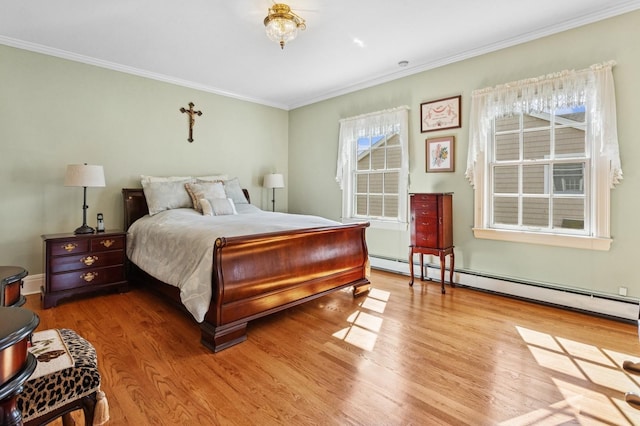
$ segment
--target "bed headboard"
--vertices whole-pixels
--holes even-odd
[[[148,207],[144,193],[142,188],[123,188],[122,190],[124,211],[124,230],[128,230],[131,224],[148,213]],[[251,202],[248,190],[243,188],[243,192],[249,203]]]

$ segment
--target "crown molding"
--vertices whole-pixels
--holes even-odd
[[[7,37],[0,35],[0,44],[33,52],[107,69],[150,79],[219,95],[240,100],[272,107],[287,110],[289,109],[287,105],[263,99],[250,97],[189,81],[124,65],[87,56],[51,47]]]
[[[546,27],[521,35],[445,57],[440,58],[390,73],[386,73],[373,78],[368,78],[355,83],[326,92],[319,96],[314,96],[296,99],[285,103],[252,97],[181,79],[87,56],[38,44],[7,37],[0,35],[0,43],[8,46],[108,69],[197,90],[288,111],[294,109],[409,76],[482,55],[596,22],[640,9],[640,0],[628,0],[607,8],[594,11],[588,11],[582,16],[568,20],[556,25]]]
[[[289,105],[288,109],[294,109],[381,84],[465,60],[511,47],[531,41],[617,16],[640,9],[640,0],[630,0],[606,9],[592,12],[556,25],[546,27],[521,35],[445,57],[414,66],[408,67],[400,71],[365,80],[333,91],[326,92],[320,96],[296,100]]]

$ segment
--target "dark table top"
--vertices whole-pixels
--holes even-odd
[[[30,335],[39,324],[39,317],[33,312],[27,309],[16,307],[0,307],[0,351],[1,351],[21,341]]]
[[[21,267],[15,266],[0,266],[0,283],[3,285],[17,281],[22,279],[28,275],[28,271]]]

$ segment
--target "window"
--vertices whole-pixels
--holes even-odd
[[[397,220],[399,211],[399,197],[398,193],[402,154],[398,134],[394,134],[389,137],[385,136],[363,137],[357,140],[357,159],[355,172],[354,211],[354,217],[388,220]]]
[[[384,111],[341,120],[337,172],[336,178],[343,192],[342,218],[344,222],[368,220],[375,226],[393,228],[407,223],[408,144],[407,140],[408,108],[401,107],[393,110]]]
[[[591,169],[590,152],[586,147],[585,111],[584,104],[573,108],[555,110],[537,114],[516,114],[506,117],[495,118],[493,122],[493,143],[489,146],[490,164],[491,200],[489,204],[490,227],[498,229],[514,229],[526,231],[540,231],[582,235],[588,235],[590,228],[588,209],[590,187],[585,185],[586,174]]]
[[[580,71],[566,71],[545,77],[514,82],[473,93],[467,175],[475,189],[474,236],[482,238],[605,250],[610,248],[609,215],[610,190],[622,177],[618,148],[613,80],[610,62]]]

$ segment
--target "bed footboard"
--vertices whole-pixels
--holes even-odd
[[[211,305],[202,325],[202,343],[216,352],[245,340],[248,321],[309,301],[345,287],[354,286],[354,296],[367,292],[371,286],[368,277],[368,253],[365,238],[367,223],[248,236],[218,239],[214,248],[213,289]]]

